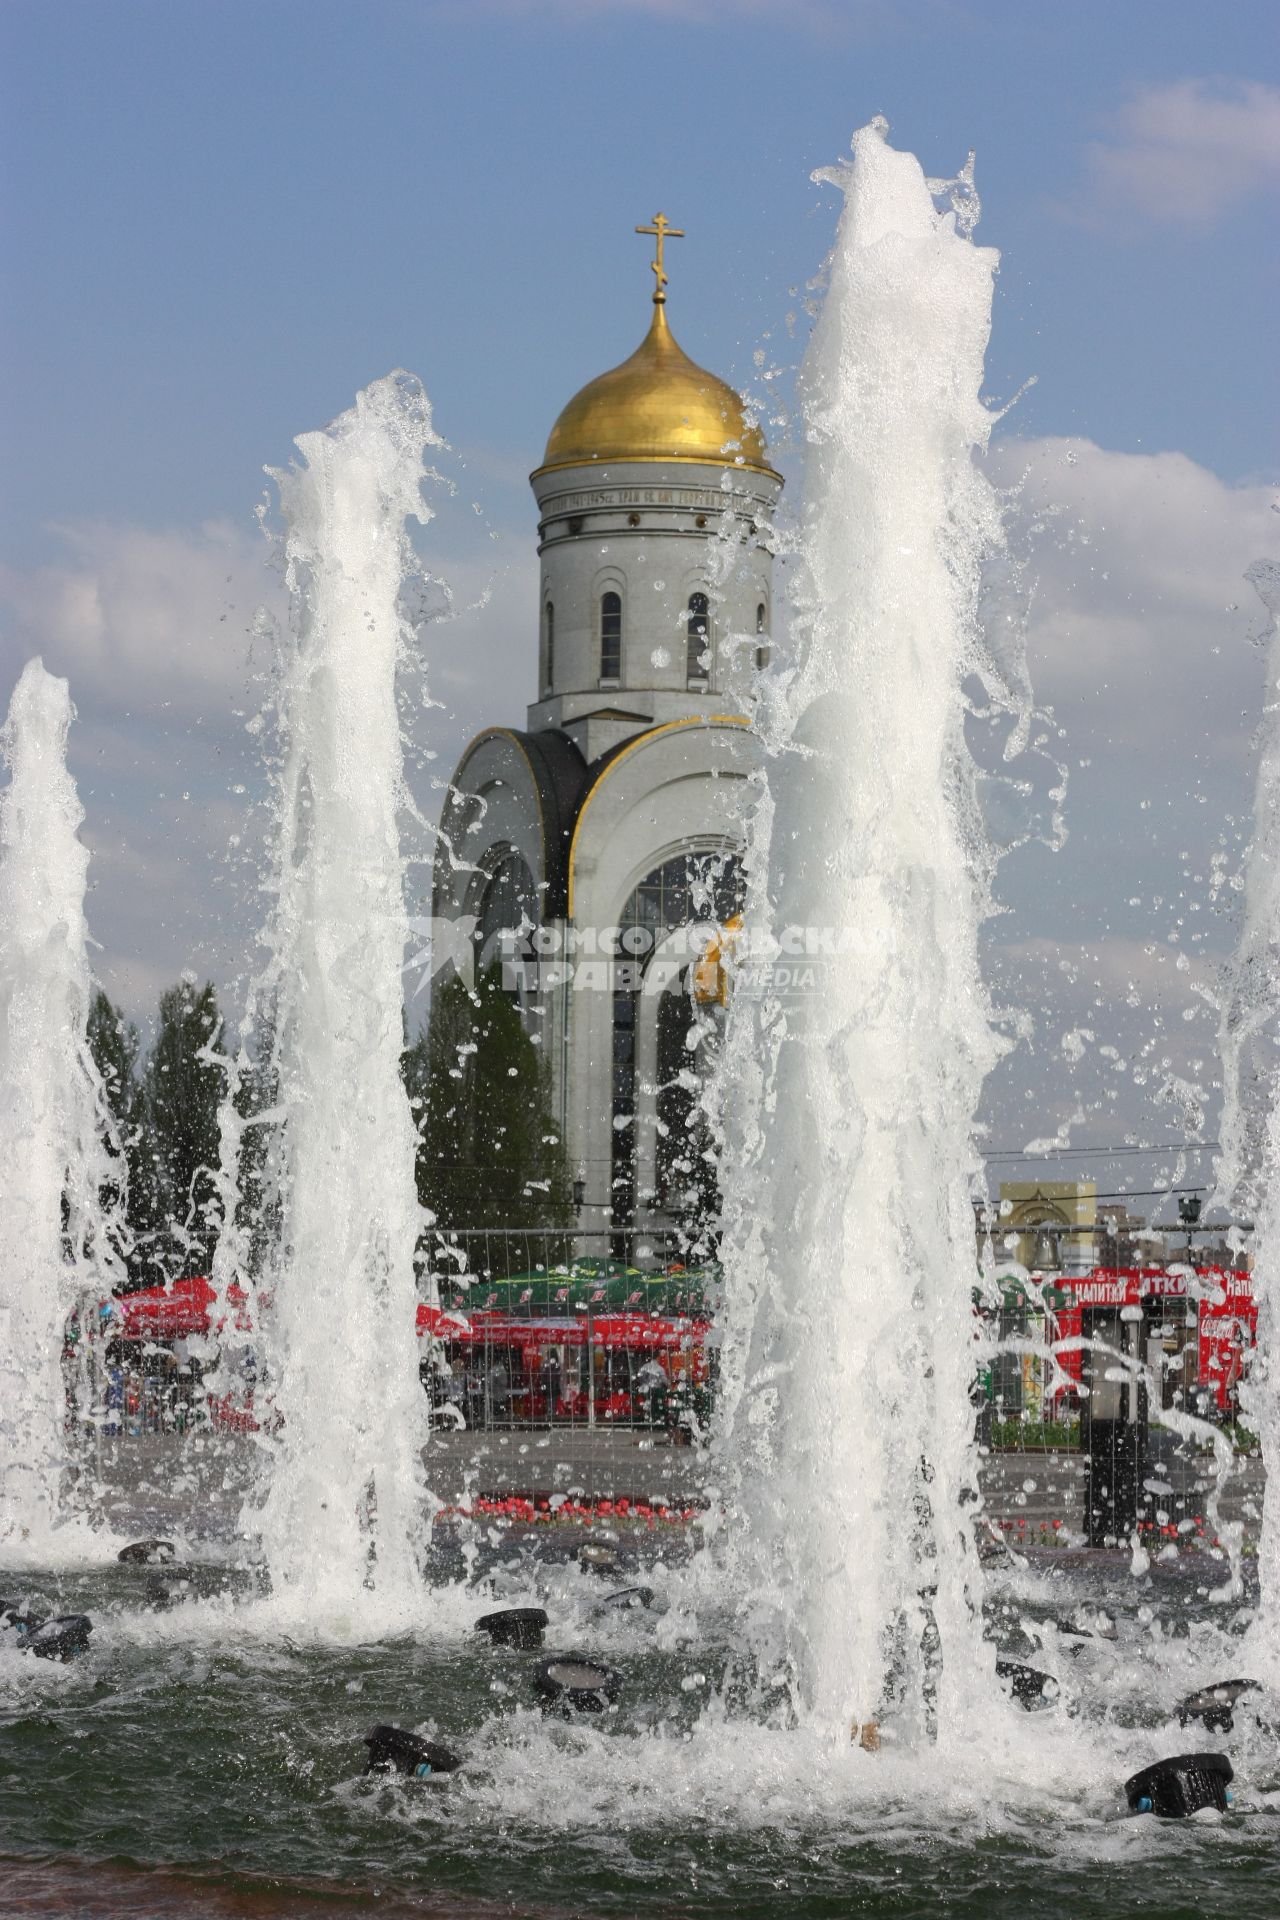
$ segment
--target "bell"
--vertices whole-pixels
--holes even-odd
[[[1047,1228],[1041,1228],[1036,1235],[1033,1247],[1031,1265],[1034,1270],[1043,1272],[1057,1270],[1059,1264],[1058,1253],[1058,1236]]]

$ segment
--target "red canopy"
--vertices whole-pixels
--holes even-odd
[[[1089,1307],[1120,1307],[1140,1304],[1146,1299],[1195,1297],[1208,1302],[1217,1293],[1252,1295],[1252,1278],[1244,1271],[1214,1267],[1192,1268],[1181,1266],[1171,1270],[1163,1268],[1095,1268],[1081,1275],[1050,1276],[1046,1282],[1048,1289],[1063,1294],[1066,1309]]]
[[[1050,1310],[1049,1337],[1052,1343],[1078,1341],[1083,1337],[1083,1308],[1135,1306],[1150,1298],[1182,1298],[1198,1295],[1198,1384],[1212,1389],[1219,1408],[1228,1408],[1230,1392],[1243,1370],[1249,1349],[1257,1342],[1257,1305],[1252,1274],[1239,1270],[1210,1267],[1172,1272],[1150,1269],[1096,1269],[1085,1275],[1055,1279],[1052,1285],[1063,1293],[1066,1303]],[[1065,1391],[1062,1374],[1073,1388],[1082,1384],[1084,1359],[1082,1346],[1072,1345],[1057,1353],[1061,1374],[1055,1376],[1054,1392]]]
[[[417,1309],[417,1335],[431,1335],[450,1344],[467,1347],[500,1345],[581,1347],[589,1344],[613,1349],[674,1350],[702,1345],[710,1326],[707,1321],[624,1312],[522,1321],[500,1311],[478,1311],[465,1316],[421,1303]]]
[[[233,1280],[227,1289],[224,1311],[212,1317],[219,1297],[208,1277],[187,1276],[168,1285],[160,1284],[114,1298],[113,1316],[119,1336],[131,1339],[172,1339],[209,1332],[211,1324],[220,1332],[231,1312],[236,1332],[252,1332],[247,1293]]]
[[[589,1343],[602,1347],[641,1350],[673,1350],[703,1343],[709,1325],[708,1321],[623,1311],[606,1314],[521,1320],[501,1311],[478,1311],[465,1316],[419,1302],[416,1314],[416,1331],[461,1346],[509,1345],[582,1347]],[[112,1303],[115,1331],[123,1338],[169,1340],[223,1329],[229,1317],[236,1332],[252,1332],[246,1292],[235,1282],[229,1285],[219,1313],[217,1293],[207,1277],[190,1275],[168,1286],[158,1285],[115,1298]]]

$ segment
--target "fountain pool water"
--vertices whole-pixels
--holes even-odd
[[[802,667],[785,703],[766,707],[777,768],[752,859],[773,913],[825,924],[852,914],[868,936],[843,983],[734,1044],[743,1113],[738,1182],[754,1194],[730,1234],[729,1408],[709,1550],[660,1526],[616,1524],[617,1584],[648,1589],[652,1604],[613,1608],[570,1528],[473,1523],[424,1583],[411,1558],[429,1518],[413,1481],[411,1140],[398,1086],[400,871],[396,838],[395,587],[430,423],[416,388],[386,382],[303,450],[307,466],[283,485],[300,622],[283,671],[287,754],[279,916],[264,993],[278,992],[285,1250],[270,1282],[284,1428],[262,1524],[273,1602],[258,1605],[227,1483],[236,1445],[193,1441],[184,1546],[205,1595],[157,1606],[145,1565],[25,1576],[19,1596],[37,1609],[93,1613],[92,1652],[67,1668],[0,1655],[0,1780],[9,1881],[61,1912],[612,1914],[1094,1916],[1217,1910],[1253,1920],[1275,1913],[1280,1771],[1266,1697],[1232,1726],[1237,1810],[1168,1826],[1127,1817],[1124,1779],[1201,1739],[1176,1719],[1184,1695],[1236,1672],[1256,1586],[1216,1602],[1195,1554],[1128,1575],[1104,1556],[979,1561],[965,1523],[974,1481],[967,1389],[973,1356],[966,1177],[973,1101],[992,1048],[972,944],[987,876],[961,737],[961,674],[980,663],[972,623],[975,565],[999,520],[971,461],[987,430],[977,397],[993,262],[937,216],[919,169],[872,128],[859,136],[828,296],[805,379],[810,452]],[[366,1775],[366,1734],[396,1724],[462,1755],[444,1779]],[[544,1710],[537,1670],[547,1660],[605,1667],[616,1701],[582,1716]],[[136,1471],[117,1480],[115,1524],[151,1534],[165,1490]],[[997,1686],[995,1653],[1052,1677],[1057,1699],[1027,1713]],[[476,1621],[515,1606],[546,1611],[543,1647],[493,1645]],[[878,1292],[845,1299],[833,1257],[854,1226]],[[829,1402],[805,1403],[800,1341]],[[870,1719],[882,1722],[878,1752],[849,1738]],[[773,1288],[815,1286],[815,1313]]]
[[[648,1567],[655,1608],[602,1619],[595,1577],[531,1555],[472,1592],[437,1590],[422,1607],[422,1629],[396,1641],[347,1646],[256,1630],[253,1607],[211,1599],[152,1614],[141,1607],[142,1576],[120,1568],[27,1583],[33,1604],[94,1614],[93,1652],[69,1668],[0,1660],[4,1854],[49,1858],[44,1884],[63,1889],[64,1912],[151,1914],[362,1911],[539,1915],[716,1915],[803,1920],[817,1914],[1097,1917],[1217,1912],[1226,1886],[1239,1920],[1268,1920],[1276,1907],[1275,1820],[1280,1808],[1273,1736],[1248,1729],[1199,1737],[1177,1723],[1175,1703],[1207,1678],[1237,1670],[1239,1614],[1197,1601],[1193,1584],[1143,1582],[1124,1596],[1078,1572],[1008,1574],[991,1596],[1043,1640],[1033,1662],[1062,1676],[1063,1700],[1041,1714],[996,1704],[973,1729],[968,1750],[850,1752],[803,1731],[729,1715],[713,1703],[734,1652],[731,1608],[686,1610],[676,1573]],[[1225,1747],[1236,1766],[1236,1811],[1170,1827],[1128,1817],[1121,1783],[1149,1761],[1200,1746]],[[586,1653],[622,1676],[616,1708],[569,1721],[543,1713],[533,1673],[547,1655]],[[406,1726],[462,1755],[462,1769],[437,1782],[366,1776],[364,1737],[379,1722]],[[493,1650],[472,1623],[495,1605],[538,1600],[551,1621],[543,1651]],[[1071,1643],[1050,1622],[1090,1603],[1109,1607],[1119,1638]],[[167,1869],[154,1889],[129,1860]],[[67,1885],[90,1889],[103,1905],[68,1898]]]

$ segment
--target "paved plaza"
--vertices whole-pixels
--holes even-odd
[[[548,1495],[637,1502],[677,1510],[716,1501],[715,1455],[695,1446],[673,1445],[663,1434],[585,1428],[436,1434],[426,1453],[429,1482],[436,1497],[449,1507],[468,1507],[475,1498]],[[254,1437],[150,1434],[107,1441],[81,1468],[87,1483],[100,1482],[96,1503],[119,1533],[184,1531],[215,1540],[230,1540],[263,1448]],[[1013,1543],[1052,1545],[1083,1530],[1084,1459],[1069,1452],[998,1452],[983,1458],[981,1480],[986,1514]],[[1247,1546],[1256,1542],[1264,1484],[1260,1460],[1240,1458],[1220,1504],[1222,1521],[1243,1521]],[[1168,1484],[1177,1490],[1167,1510],[1205,1521],[1214,1478],[1212,1461],[1202,1456],[1169,1471]]]

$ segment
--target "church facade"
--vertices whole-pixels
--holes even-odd
[[[531,1034],[547,1052],[556,1113],[566,1143],[579,1229],[585,1234],[676,1226],[690,1218],[707,1183],[696,1112],[700,1037],[714,1044],[714,1020],[725,990],[716,950],[740,906],[743,826],[748,780],[760,757],[751,721],[756,675],[767,661],[773,602],[772,517],[783,485],[737,393],[684,355],[667,325],[662,242],[672,231],[656,216],[657,249],[651,326],[635,354],[579,391],[558,416],[531,482],[538,509],[540,580],[536,624],[536,693],[523,730],[493,726],[471,740],[454,773],[443,810],[434,878],[434,916],[468,922],[479,968],[500,964]]]

